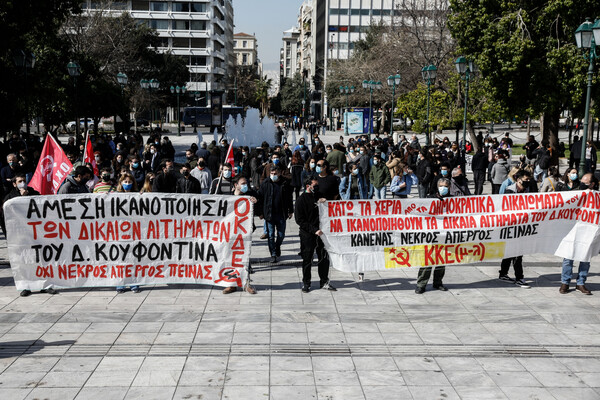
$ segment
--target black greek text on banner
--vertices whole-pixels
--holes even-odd
[[[348,272],[361,272],[394,268],[468,264],[523,255],[546,253],[579,261],[588,261],[600,251],[600,192],[592,191],[564,192],[458,197],[443,199],[411,199],[332,201],[319,204],[320,228],[325,233],[322,237],[334,268]]]
[[[39,290],[49,287],[85,287],[192,283],[241,287],[247,279],[247,267],[250,259],[253,209],[250,199],[246,197],[175,194],[151,194],[110,193],[101,195],[92,194],[24,197],[11,199],[4,206],[9,256],[17,290]]]

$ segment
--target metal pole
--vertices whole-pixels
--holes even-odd
[[[77,81],[77,77],[74,77],[74,81],[75,99],[75,111],[76,117],[75,121],[76,131],[76,139],[79,135],[80,127],[79,123],[78,108],[78,98]]]
[[[430,146],[430,125],[429,121],[430,111],[430,89],[431,81],[432,80],[428,79],[427,84],[427,108],[426,127],[427,125],[426,132],[426,146]]]
[[[390,120],[390,134],[393,138],[393,121],[395,102],[394,104],[395,98],[395,82],[394,80],[393,86],[392,97],[392,101],[390,115],[391,113]]]
[[[181,130],[180,111],[180,95],[181,94],[177,93],[177,114],[178,132],[178,136],[181,136]]]
[[[234,91],[235,95],[234,102],[234,106],[237,106],[237,75],[234,79]]]
[[[462,145],[463,154],[465,154],[466,150],[466,141],[467,121],[468,101],[469,85],[470,77],[470,73],[469,69],[467,69],[465,75],[466,84],[465,89],[465,102],[464,109],[463,130],[463,147]]]
[[[369,117],[369,133],[372,134],[373,132],[373,122],[372,98],[373,88],[371,84],[370,91],[370,98]]]
[[[585,174],[585,170],[586,148],[588,132],[589,124],[589,115],[591,100],[591,93],[593,81],[594,68],[595,48],[595,44],[592,38],[592,45],[590,53],[590,62],[588,70],[588,78],[587,89],[585,115],[584,123],[583,132],[581,143],[582,148],[579,168],[579,172],[580,178]]]

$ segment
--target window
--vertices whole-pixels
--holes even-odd
[[[191,21],[190,28],[192,30],[206,30],[206,21]]]
[[[167,20],[149,20],[149,27],[158,30],[168,30],[169,26],[169,21]]]
[[[172,38],[173,46],[175,48],[189,48],[189,39],[187,38]]]
[[[242,65],[247,65],[248,61],[248,54],[242,54]]]
[[[192,3],[191,6],[191,11],[194,12],[206,12],[206,3]]]
[[[343,8],[339,9],[339,15],[348,15],[349,13],[349,9],[341,9]]]
[[[247,48],[247,41],[245,40],[243,41],[242,42],[242,46],[243,48]]]
[[[351,9],[351,15],[360,15],[361,10],[359,9]]]
[[[369,16],[370,14],[370,10],[368,9],[361,9],[361,15],[365,16]]]
[[[186,21],[176,20],[174,21],[173,22],[173,30],[189,30],[190,28],[189,21]]]
[[[191,47],[194,48],[206,48],[207,46],[206,39],[202,38],[192,38],[191,41]]]
[[[168,11],[168,3],[166,2],[150,2],[150,11],[157,11],[164,12]]]
[[[328,32],[336,32],[338,31],[338,27],[336,26],[329,26],[328,30],[330,31]]]
[[[181,3],[173,2],[172,5],[172,11],[175,12],[189,12],[190,8],[189,7],[189,3]]]
[[[139,0],[133,0],[132,3],[132,10],[135,11],[148,11],[149,4],[147,1]]]
[[[127,1],[114,1],[110,4],[110,8],[113,10],[127,10]]]
[[[391,16],[392,10],[382,10],[381,12],[383,16]]]
[[[340,32],[348,32],[348,27],[346,26],[340,26],[339,29]]]
[[[206,66],[207,64],[207,58],[204,56],[191,56],[190,59],[190,65],[201,66]]]
[[[375,16],[380,16],[381,14],[381,10],[377,9],[373,9],[372,11],[372,15]]]

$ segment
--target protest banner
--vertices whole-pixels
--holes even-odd
[[[588,261],[600,251],[600,193],[593,191],[451,197],[443,200],[435,199],[407,199],[336,201],[319,204],[320,226],[324,233],[322,237],[334,268],[348,272],[361,272],[403,267],[448,266],[495,260],[522,255],[546,253],[580,261]]]
[[[250,258],[253,212],[249,197],[230,197],[205,195],[138,193],[111,193],[102,195],[92,194],[23,197],[11,199],[4,205],[9,256],[17,290],[39,290],[49,287],[84,287],[191,283],[241,287],[247,278],[246,268]]]

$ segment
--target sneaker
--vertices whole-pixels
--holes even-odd
[[[439,285],[437,286],[433,286],[434,289],[442,291],[448,291],[448,289],[443,285]]]
[[[301,290],[303,291],[301,292],[308,293],[310,290],[310,286],[305,284],[304,284]]]
[[[257,293],[256,289],[249,284],[248,284],[245,289],[245,291],[249,293],[250,294],[255,294]]]
[[[47,288],[45,292],[48,294],[53,295],[57,294],[58,292],[58,291],[52,288]]]
[[[277,263],[278,260],[276,256],[272,256],[270,260],[271,263]]]
[[[134,293],[139,293],[141,292],[141,288],[140,290],[139,286],[133,286],[132,288],[131,286],[131,291]]]
[[[260,239],[264,239],[263,240],[268,238],[268,235],[266,234],[264,234],[260,236]]]
[[[33,293],[29,290],[24,290],[20,292],[20,296],[23,297],[27,297],[31,295]]]
[[[515,283],[515,279],[512,278],[507,275],[500,275],[498,279],[502,281],[508,282],[511,283]]]
[[[516,285],[521,287],[522,288],[528,289],[531,287],[523,280],[525,279],[518,279],[520,280],[516,280],[515,283]]]
[[[233,286],[232,287],[228,287],[223,290],[223,294],[229,294],[233,293],[237,291],[237,287]]]
[[[425,287],[418,287],[415,289],[415,293],[418,294],[422,294],[426,291]]]
[[[337,289],[331,285],[329,281],[328,280],[325,284],[321,285],[321,289],[323,289],[331,291],[337,291]]]
[[[364,273],[358,273],[358,280],[359,282],[363,282],[364,280]]]

